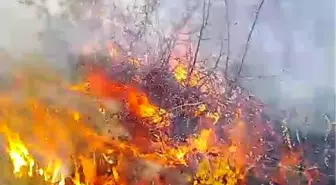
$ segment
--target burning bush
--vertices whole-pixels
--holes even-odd
[[[222,41],[218,55],[213,59],[201,59],[200,48],[208,22],[211,2],[197,3],[191,10],[201,7],[201,24],[197,32],[197,40],[195,45],[191,42],[179,47],[176,43],[180,35],[174,33],[168,38],[150,27],[154,27],[149,14],[154,12],[158,2],[152,1],[152,6],[133,7],[136,11],[128,10],[127,14],[115,8],[113,13],[120,15],[121,19],[113,19],[111,29],[116,30],[115,36],[122,36],[95,46],[89,44],[84,46],[84,50],[75,62],[76,70],[71,71],[72,80],[61,77],[63,73],[50,66],[23,65],[3,77],[8,83],[2,85],[0,97],[0,132],[4,137],[5,170],[12,168],[12,174],[4,173],[0,180],[0,184],[18,184],[99,185],[141,185],[145,184],[166,185],[200,185],[295,184],[327,184],[328,177],[319,164],[307,157],[309,142],[299,134],[294,135],[299,144],[294,143],[286,120],[281,124],[275,124],[266,119],[263,103],[246,90],[241,87],[238,82],[252,33],[260,10],[264,1],[261,1],[245,47],[242,59],[235,77],[229,76],[230,46],[228,40],[228,50],[224,52]],[[62,2],[65,8],[78,9],[76,18],[90,17],[90,21],[96,21],[104,13],[96,10],[104,6],[104,2],[92,1],[82,2],[78,7],[71,3]],[[330,169],[333,164],[333,125],[330,120],[330,127],[324,139],[325,147],[324,165]],[[194,14],[187,12],[181,23],[174,25],[171,32],[183,30],[194,31],[184,26]],[[43,1],[31,1],[30,5],[35,4],[49,21],[51,15],[43,7]],[[156,37],[161,41],[156,48],[147,42],[157,42],[146,37]],[[221,72],[219,66],[220,60],[226,65]],[[124,24],[117,21],[132,20]],[[209,69],[209,64],[215,65]],[[228,30],[227,40],[230,34]]]
[[[12,164],[13,175],[26,182],[32,180],[47,184],[88,184],[92,185],[123,184],[194,184],[224,184],[233,185],[238,184],[265,183],[296,184],[300,182],[310,184],[323,183],[325,178],[317,166],[313,166],[304,156],[304,152],[298,147],[293,148],[287,131],[283,138],[277,129],[263,117],[261,103],[242,89],[238,87],[230,89],[231,95],[227,96],[229,86],[225,85],[216,74],[205,76],[200,67],[195,69],[189,78],[182,75],[189,73],[182,63],[174,68],[167,66],[159,68],[148,65],[140,61],[134,62],[127,58],[108,68],[85,62],[82,82],[74,84],[58,75],[52,68],[46,68],[27,66],[15,71],[9,78],[12,82],[1,90],[1,125],[0,130],[6,142],[4,149]]]

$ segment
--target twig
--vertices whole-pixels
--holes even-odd
[[[228,4],[227,0],[224,0],[225,6],[225,17],[227,24],[227,50],[225,63],[224,76],[224,77],[227,82],[228,78],[228,71],[230,56],[230,26],[229,11]]]
[[[199,81],[202,81],[203,80],[203,83],[197,87],[200,88],[204,85],[204,84],[208,82],[211,75],[213,75],[218,67],[219,63],[220,62],[223,55],[224,55],[223,50],[223,42],[221,42],[220,50],[214,66],[208,74],[201,77]],[[204,80],[203,79],[205,78],[209,78]]]
[[[275,78],[278,76],[276,75],[259,75],[257,76],[241,76],[237,78],[239,79],[254,80],[268,78]]]
[[[159,45],[164,45],[166,42],[166,47],[162,48],[159,49],[163,50],[161,52],[161,66],[165,65],[170,61],[173,50],[175,48],[178,36],[179,33],[180,35],[180,32],[192,17],[193,16],[196,9],[197,9],[198,5],[196,5],[191,8],[191,9],[187,11],[187,13],[179,23],[173,25],[172,33],[169,38],[169,39],[164,38],[163,41],[165,41],[161,44]]]
[[[328,125],[327,133],[331,132],[333,125],[335,125],[336,123],[331,121],[328,116],[329,115],[323,114],[323,117],[326,121]]]
[[[246,55],[247,57],[247,52],[249,48],[250,44],[250,39],[251,41],[252,34],[254,31],[256,24],[258,20],[261,9],[262,8],[265,1],[266,0],[261,0],[261,1],[258,8],[256,12],[256,14],[255,18],[253,22],[250,30],[248,36],[244,49],[244,50],[241,61],[237,74],[236,80],[235,81],[237,80],[241,73],[243,65],[245,61]]]
[[[299,144],[300,146],[301,144],[301,139],[300,134],[298,129],[296,129],[296,138]]]
[[[189,85],[189,83],[191,74],[192,74],[196,64],[199,51],[201,44],[201,43],[203,36],[204,31],[208,23],[210,12],[210,0],[207,1],[207,2],[204,0],[203,6],[202,17],[202,23],[201,27],[199,31],[199,34],[196,48],[193,59],[192,64],[188,73],[188,79],[187,81]]]
[[[336,123],[331,122],[331,121],[328,116],[329,115],[323,114],[324,119],[327,121],[328,125],[328,129],[326,131],[324,138],[325,149],[324,152],[324,164],[328,169],[329,165],[330,155],[328,154],[329,152],[330,146],[330,142],[329,144],[330,137],[333,127],[333,125]]]
[[[177,106],[170,109],[170,111],[173,111],[180,108],[191,106],[195,106],[203,104],[205,102],[197,102],[195,103],[190,103]]]

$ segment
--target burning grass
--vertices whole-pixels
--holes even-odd
[[[110,185],[114,184],[125,185],[160,184],[189,185],[251,184],[250,175],[259,179],[257,184],[264,183],[296,184],[300,183],[313,184],[323,180],[323,174],[319,172],[318,167],[307,163],[302,151],[289,149],[284,143],[285,139],[262,116],[262,108],[258,101],[248,96],[239,88],[233,90],[234,94],[227,99],[223,98],[227,89],[222,89],[223,83],[216,75],[207,75],[199,68],[188,77],[186,65],[164,68],[158,68],[147,66],[138,59],[136,63],[127,61],[107,69],[95,66],[85,66],[88,69],[80,83],[72,83],[62,78],[49,68],[40,68],[24,67],[16,71],[10,78],[13,83],[3,88],[0,95],[0,118],[1,123],[0,132],[4,137],[4,162],[2,184],[37,184]],[[135,71],[127,78],[119,77],[128,74],[119,72],[115,66],[129,66],[137,66]],[[11,168],[11,175],[4,172]]]

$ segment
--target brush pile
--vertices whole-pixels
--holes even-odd
[[[286,126],[269,122],[263,112],[264,105],[245,90],[231,83],[218,73],[207,70],[201,65],[191,66],[182,58],[153,65],[127,55],[120,51],[111,55],[92,53],[79,57],[77,69],[74,73],[77,78],[75,82],[60,77],[58,71],[46,67],[27,65],[4,77],[9,83],[2,86],[0,98],[0,132],[4,139],[3,152],[9,156],[4,159],[4,166],[13,173],[4,173],[1,184],[29,184],[104,185],[142,185],[146,184],[175,185],[202,185],[293,184],[322,185],[330,183],[333,173],[328,173],[334,165],[334,129],[332,124],[321,144],[325,150],[324,163],[321,164],[306,156],[310,145],[308,139],[298,145],[293,145],[291,133]],[[324,171],[326,164],[329,171]]]

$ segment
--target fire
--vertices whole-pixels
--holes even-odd
[[[133,113],[142,118],[146,118],[151,119],[151,122],[157,124],[161,123],[164,125],[157,125],[160,126],[167,126],[167,124],[164,120],[167,115],[166,110],[160,108],[150,103],[150,102],[147,96],[136,88],[124,85],[113,81],[108,79],[107,75],[101,72],[96,72],[89,75],[87,82],[83,84],[76,85],[70,88],[73,90],[84,91],[89,87],[92,94],[101,97],[116,99],[125,100],[129,108]]]
[[[222,120],[229,106],[211,105],[216,94],[207,86],[201,91],[209,102],[189,103],[190,107],[184,108],[180,111],[186,114],[189,123],[189,118],[199,118],[199,123],[193,133],[186,135],[183,141],[177,140],[170,130],[170,126],[181,126],[182,121],[178,120],[174,122],[172,118],[175,111],[169,107],[162,108],[144,89],[140,84],[120,82],[110,77],[106,71],[93,69],[79,84],[59,83],[63,80],[46,80],[31,74],[24,78],[20,78],[20,83],[11,89],[2,93],[0,97],[0,114],[1,122],[0,133],[5,136],[7,142],[6,150],[13,167],[13,173],[19,178],[24,177],[41,178],[48,184],[69,185],[93,185],[168,184],[219,185],[223,184],[232,185],[244,185],[251,168],[257,166],[265,151],[261,136],[266,130],[257,123],[250,123],[250,116],[244,108],[244,104],[239,104],[231,110],[233,117],[232,122],[223,124]],[[210,79],[202,75],[202,70],[196,69],[189,78],[186,65],[178,64],[173,72],[179,87],[188,88],[202,87],[203,82]],[[301,162],[299,154],[283,152],[279,167],[279,180],[285,181],[283,177],[287,172],[284,166],[294,166]],[[139,60],[135,60],[134,65],[143,65]],[[186,168],[185,173],[179,168]]]
[[[214,86],[212,83],[215,81],[215,83],[220,83],[221,79],[214,73],[210,72],[212,75],[209,75],[209,71],[205,70],[204,65],[197,63],[194,65],[190,65],[190,53],[189,53],[192,49],[190,43],[183,43],[182,41],[182,45],[174,47],[172,53],[172,58],[169,62],[172,72],[177,82],[179,82],[182,86],[186,87],[186,86],[199,88],[204,94],[210,94],[214,95],[219,93],[223,93],[223,90],[219,87]],[[216,76],[216,79],[213,79],[212,74]]]
[[[13,133],[4,125],[2,125],[1,130],[2,133],[4,133],[8,142],[8,147],[7,151],[9,156],[12,161],[13,165],[13,173],[19,176],[22,176],[22,172],[24,168],[26,168],[28,175],[31,176],[33,175],[33,170],[35,163],[35,162],[24,143],[21,140],[18,134]]]
[[[210,142],[210,138],[211,136],[214,137],[214,134],[212,130],[202,130],[198,138],[194,138],[191,142],[191,144],[193,144],[196,149],[201,152],[206,152],[209,148],[209,143],[207,142]]]
[[[200,163],[198,171],[196,175],[197,180],[195,180],[193,184],[195,185],[210,184],[215,185],[219,185],[223,184],[223,177],[226,177],[226,184],[229,185],[234,185],[238,184],[238,180],[243,179],[239,170],[232,169],[228,164],[226,159],[220,158],[216,158],[213,160],[205,159]]]
[[[42,177],[47,182],[55,183],[59,181],[59,176],[61,171],[62,161],[58,160],[54,162],[50,161],[48,163],[44,168],[40,168],[26,146],[20,138],[18,134],[13,132],[6,126],[2,125],[1,131],[6,137],[8,144],[7,152],[12,162],[13,166],[13,172],[17,177],[21,177],[25,175],[32,177],[38,175]]]
[[[188,72],[187,73],[187,68],[182,64],[178,64],[174,71],[174,75],[177,80],[177,81],[181,82],[185,82],[183,81],[187,80]]]
[[[188,67],[182,63],[178,63],[173,72],[176,79],[179,82],[184,86],[188,85],[192,87],[194,87],[200,85],[202,81],[201,80],[201,75],[199,71],[195,72],[193,72],[189,77],[188,71]],[[205,88],[202,88],[202,90],[205,90]]]

